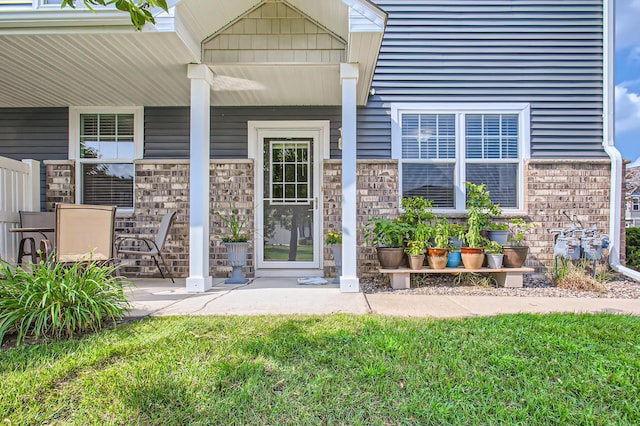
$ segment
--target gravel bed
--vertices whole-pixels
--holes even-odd
[[[411,288],[406,290],[393,290],[390,286],[389,277],[385,273],[372,277],[362,278],[360,283],[363,293],[367,294],[388,292],[396,294],[441,295],[511,296],[534,297],[604,298],[629,299],[640,299],[640,282],[631,280],[620,274],[612,274],[608,280],[603,283],[607,291],[603,292],[570,290],[556,287],[550,278],[525,277],[523,288],[508,288],[496,287],[494,283],[488,286],[456,284],[453,274],[411,274]]]

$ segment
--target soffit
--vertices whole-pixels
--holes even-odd
[[[82,106],[107,105],[119,106],[132,105],[188,105],[190,95],[186,64],[195,60],[175,33],[131,33],[125,34],[46,34],[0,35],[0,107],[41,107],[78,105]]]

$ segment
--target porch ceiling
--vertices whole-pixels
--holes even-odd
[[[175,4],[174,17],[164,18],[169,25],[160,24],[139,34],[117,20],[117,25],[110,26],[97,19],[94,27],[84,22],[77,27],[70,21],[37,27],[32,24],[22,30],[17,23],[12,25],[11,31],[0,31],[0,107],[101,106],[136,106],[190,105],[190,83],[187,77],[187,63],[199,63],[203,60],[197,51],[200,44],[264,3],[284,4],[282,0],[180,0]],[[339,105],[341,101],[339,62],[356,62],[360,64],[361,76],[358,89],[358,103],[365,102],[379,47],[382,33],[362,32],[349,33],[349,8],[344,0],[285,0],[285,4],[316,23],[336,40],[342,40],[341,57],[328,60],[265,61],[261,62],[224,61],[208,63],[215,76],[211,99],[212,105]]]
[[[94,106],[99,105],[120,106],[143,105],[188,105],[190,96],[186,64],[195,59],[175,33],[146,32],[141,34],[130,32],[115,34],[46,34],[0,35],[0,107]]]

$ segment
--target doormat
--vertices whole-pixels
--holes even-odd
[[[325,278],[319,277],[304,277],[302,278],[298,278],[298,284],[303,285],[323,285],[328,283],[328,282]]]

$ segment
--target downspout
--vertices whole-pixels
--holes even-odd
[[[609,235],[610,239],[609,256],[609,264],[615,271],[640,282],[640,272],[633,270],[622,265],[620,261],[621,233],[622,190],[623,178],[622,174],[623,166],[622,156],[615,146],[615,100],[614,87],[615,83],[614,76],[614,47],[615,25],[614,0],[603,0],[603,126],[603,148],[611,160],[610,216]]]

